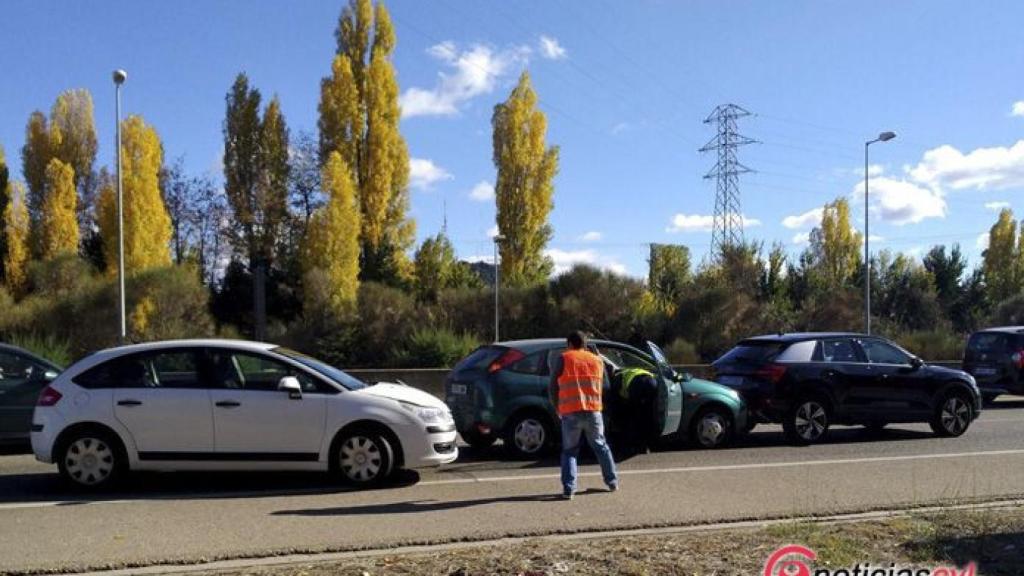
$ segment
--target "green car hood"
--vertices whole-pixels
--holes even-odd
[[[682,383],[683,394],[715,395],[720,396],[734,400],[737,404],[741,403],[739,396],[734,390],[726,386],[714,382],[693,378]]]

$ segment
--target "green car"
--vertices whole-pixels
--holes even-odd
[[[511,455],[526,458],[538,456],[554,449],[559,440],[556,412],[548,397],[547,389],[550,378],[550,359],[565,351],[564,339],[535,339],[495,343],[478,348],[455,366],[445,383],[445,399],[453,414],[458,432],[467,443],[476,448],[488,447],[500,437]],[[647,342],[648,351],[644,352],[626,344],[592,339],[588,344],[592,352],[600,354],[606,362],[606,373],[613,378],[619,370],[627,368],[644,368],[655,374],[658,383],[657,426],[663,436],[676,436],[707,448],[721,447],[729,443],[737,432],[745,431],[747,423],[746,407],[737,393],[728,387],[677,372],[670,367],[662,351],[654,343]],[[610,379],[605,378],[606,411],[611,403]],[[614,419],[607,418],[610,434],[616,432]]]

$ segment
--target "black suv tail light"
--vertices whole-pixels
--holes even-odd
[[[787,370],[786,366],[779,364],[769,364],[755,371],[755,376],[766,380],[774,384],[778,383],[784,376]]]
[[[526,354],[514,349],[510,349],[497,358],[489,365],[488,370],[489,373],[493,373],[499,371],[508,366],[524,358]]]

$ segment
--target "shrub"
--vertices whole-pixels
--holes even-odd
[[[677,338],[666,347],[664,351],[670,363],[675,364],[696,364],[700,362],[700,357],[695,346],[691,343],[681,338]]]
[[[997,305],[993,313],[990,321],[992,325],[1024,325],[1024,293],[1005,299]]]
[[[394,352],[395,357],[402,366],[421,368],[450,367],[466,356],[480,344],[473,335],[456,333],[446,328],[438,329],[418,329],[411,334],[402,348]]]
[[[902,346],[913,353],[928,361],[954,361],[962,358],[966,339],[947,330],[915,331],[902,334],[894,339]]]
[[[73,359],[69,343],[51,334],[47,335],[29,334],[15,335],[9,339],[8,343],[32,352],[38,356],[62,367],[67,367],[72,363]]]

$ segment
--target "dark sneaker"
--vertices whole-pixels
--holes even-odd
[[[609,492],[616,492],[618,489],[618,483],[611,483],[613,484],[608,484],[607,487]]]
[[[565,500],[572,500],[574,495],[573,492],[563,492],[562,495],[562,499]]]

